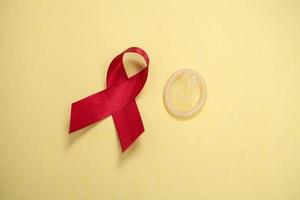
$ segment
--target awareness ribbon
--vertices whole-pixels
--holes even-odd
[[[78,101],[72,103],[70,125],[69,133],[72,133],[89,125],[112,115],[119,138],[122,151],[123,152],[135,141],[144,130],[143,124],[135,99],[142,89],[147,79],[149,62],[149,58],[145,51],[137,47],[131,47],[126,50],[114,58],[108,68],[106,80],[107,88]],[[135,53],[141,55],[146,62],[146,67],[144,68],[136,74],[129,78],[126,73],[123,62],[123,57],[125,53]]]

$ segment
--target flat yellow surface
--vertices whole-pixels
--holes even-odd
[[[300,200],[300,3],[296,0],[250,0],[216,1],[130,0],[126,1],[102,0],[82,0],[78,1],[56,0],[0,0],[0,199],[9,200],[201,200]],[[121,154],[113,122],[111,117],[71,136],[67,134],[71,103],[105,88],[106,70],[112,58],[130,46],[143,47],[149,54],[151,61],[148,81],[137,100],[146,131],[125,154]],[[165,82],[173,72],[181,68],[191,68],[196,70],[207,80],[208,98],[203,110],[196,117],[181,122],[168,114],[164,107],[162,95]]]

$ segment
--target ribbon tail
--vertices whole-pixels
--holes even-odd
[[[72,104],[71,109],[70,125],[69,129],[69,133],[72,133],[93,123],[94,123],[111,115],[111,108],[108,107],[106,102],[107,96],[105,91],[101,91],[97,93],[96,93],[76,102]]]
[[[93,118],[88,116],[90,115],[83,114],[80,112],[79,111],[78,107],[76,104],[72,104],[71,111],[71,117],[70,121],[69,134],[76,132],[76,131],[86,127],[93,123],[97,122],[99,119],[97,118]]]
[[[132,102],[127,106],[123,108],[123,109],[112,115],[117,131],[122,151],[123,152],[125,152],[132,143],[144,132],[144,128],[142,120],[136,103],[135,100]]]

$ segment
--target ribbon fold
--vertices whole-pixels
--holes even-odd
[[[123,152],[138,138],[140,134],[144,132],[144,128],[143,124],[135,99],[142,89],[147,79],[149,62],[149,58],[145,51],[137,47],[131,47],[126,50],[114,58],[109,66],[107,73],[106,82],[107,88],[78,101],[72,103],[71,110],[70,128],[69,131],[70,134],[89,125],[112,115],[119,138],[122,151]],[[135,53],[141,55],[146,62],[146,67],[144,68],[136,74],[129,78],[126,73],[123,62],[123,57],[125,53]]]

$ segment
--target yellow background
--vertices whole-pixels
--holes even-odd
[[[59,199],[120,200],[163,200],[167,199],[180,200],[300,200],[300,2],[296,0],[212,1],[139,0],[121,1],[108,0],[104,1],[30,0],[24,1],[2,0],[0,4],[0,176],[0,200],[48,200]],[[71,136],[67,134],[71,103],[105,88],[106,69],[112,58],[129,46],[139,46],[147,51],[151,59],[150,72],[147,83],[137,101],[145,126],[146,131],[125,154],[121,155],[119,144],[111,117]],[[169,116],[164,107],[162,97],[163,87],[170,74],[179,68],[195,68],[205,78],[208,89],[208,98],[203,110],[191,120],[181,121]]]

